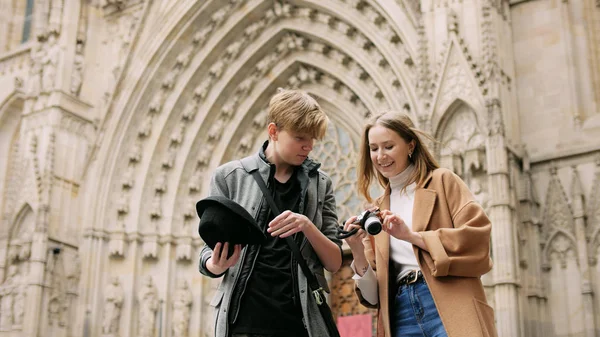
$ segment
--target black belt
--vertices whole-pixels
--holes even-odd
[[[408,272],[400,278],[397,282],[397,286],[408,285],[412,284],[423,278],[423,274],[422,274],[421,270],[410,270],[412,271]]]

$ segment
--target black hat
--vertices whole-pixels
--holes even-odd
[[[198,233],[208,246],[213,249],[217,242],[223,243],[227,242],[230,244],[228,257],[233,254],[234,244],[261,244],[266,240],[266,236],[261,229],[253,217],[242,206],[226,197],[220,196],[211,196],[197,202],[196,207],[197,213],[200,218]]]

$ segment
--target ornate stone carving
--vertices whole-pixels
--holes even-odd
[[[15,317],[15,307],[19,306],[18,310],[22,311],[23,304],[25,303],[21,302],[15,305],[15,296],[20,289],[19,288],[20,280],[18,266],[14,264],[9,265],[6,278],[0,286],[0,330],[6,331],[11,329],[18,319],[22,321],[22,312],[19,318]]]
[[[548,257],[549,261],[559,261],[561,268],[566,269],[568,260],[574,260],[576,264],[576,255],[575,251],[574,244],[569,238],[562,234],[557,234],[549,244]]]
[[[58,72],[57,68],[60,56],[60,47],[57,38],[54,34],[50,34],[47,42],[44,47],[44,55],[41,60],[43,68],[42,81],[42,91],[46,93],[50,92],[54,89],[56,85],[57,73]]]
[[[139,140],[135,141],[129,154],[129,159],[130,163],[136,163],[140,162],[142,155],[142,145],[140,140],[138,139]]]
[[[225,124],[225,122],[221,119],[219,119],[215,121],[215,122],[210,128],[208,132],[208,140],[214,142],[219,141],[221,137],[224,130]]]
[[[197,45],[198,47],[202,47],[206,41],[210,36],[210,34],[214,29],[214,24],[210,24],[202,28],[194,34],[193,39],[193,43]]]
[[[182,68],[186,68],[191,60],[193,52],[194,52],[194,45],[189,45],[177,56],[176,61],[176,68],[180,69]]]
[[[42,81],[43,68],[42,59],[44,58],[45,52],[42,48],[42,43],[34,43],[30,52],[30,76],[27,82],[27,89],[26,91],[29,97],[35,98],[39,95],[41,91]]]
[[[190,180],[188,187],[190,192],[193,193],[201,191],[202,185],[203,171],[199,170],[196,170],[193,174]]]
[[[172,323],[172,327],[173,337],[188,337],[189,325],[192,302],[192,294],[189,288],[188,282],[184,278],[177,281],[177,288],[174,295],[172,306],[173,310]]]
[[[121,185],[123,189],[130,189],[133,187],[134,183],[134,178],[135,166],[131,164],[129,164],[126,169],[121,181]]]
[[[64,0],[51,0],[50,11],[48,21],[48,31],[50,35],[54,34],[59,35],[61,30],[63,11],[63,4]]]
[[[157,179],[155,185],[155,189],[156,193],[162,193],[166,192],[168,184],[168,171],[164,169],[158,173]]]
[[[74,57],[72,73],[71,77],[71,81],[70,92],[75,95],[78,96],[83,82],[84,62],[85,61],[83,53],[83,49],[84,45],[83,42],[78,42],[76,45],[76,51]]]
[[[137,336],[142,337],[155,337],[155,324],[157,309],[158,311],[159,302],[157,289],[151,276],[147,276],[144,281],[144,283],[138,294],[139,307],[138,324],[138,332]]]
[[[178,145],[182,143],[185,132],[185,128],[186,126],[185,122],[180,122],[175,128],[173,132],[170,137],[171,143],[174,145]]]
[[[141,138],[146,138],[150,136],[152,129],[152,117],[148,115],[149,116],[145,116],[140,127],[138,131],[138,136]]]
[[[163,169],[167,170],[172,168],[175,164],[176,159],[177,155],[177,147],[175,146],[170,146],[167,151],[162,161],[162,165]]]
[[[26,298],[26,284],[22,284],[14,288],[13,310],[14,315],[13,316],[14,321],[13,328],[20,329],[23,324],[24,313],[24,309]]]
[[[211,78],[207,78],[203,81],[202,81],[194,91],[194,98],[199,101],[201,101],[206,98],[207,95],[210,89],[212,83],[212,79]]]
[[[129,193],[126,191],[122,191],[120,194],[117,204],[117,212],[120,217],[129,213],[129,202],[130,204],[129,197]]]
[[[182,118],[184,121],[189,122],[193,120],[198,110],[198,106],[196,102],[195,101],[191,101],[186,104],[186,105],[184,109],[183,108]]]
[[[548,187],[545,205],[543,237],[546,242],[554,231],[564,231],[574,235],[574,230],[573,215],[568,200],[556,171],[556,168],[552,168],[550,172],[551,176],[550,183]]]
[[[158,219],[162,217],[162,205],[161,207],[162,199],[161,197],[162,193],[163,192],[157,191],[154,196],[151,204],[151,208],[149,213],[151,218],[154,219]]]
[[[142,245],[142,255],[144,259],[154,259],[154,260],[158,258],[158,243],[157,239],[158,239],[156,234],[145,235]]]
[[[596,251],[600,245],[600,156],[596,160],[595,177],[593,183],[589,201],[587,208],[588,212],[589,212],[588,217],[586,231],[586,237],[590,245],[590,252],[596,252]],[[591,259],[595,259],[596,254],[590,254]]]
[[[121,311],[124,300],[124,293],[123,288],[118,277],[116,276],[112,278],[110,283],[105,287],[104,294],[104,301],[102,323],[102,337],[119,337],[119,331],[121,315]]]
[[[198,162],[197,160],[198,167],[203,168],[207,166],[210,162],[214,149],[214,144],[210,143],[208,144],[204,144],[202,148],[200,149],[198,157]]]
[[[500,101],[497,99],[487,100],[486,104],[488,111],[488,129],[489,135],[504,135],[505,131],[504,129],[504,125],[501,108],[500,107]]]
[[[108,246],[108,253],[111,258],[121,258],[125,256],[126,238],[125,231],[126,227],[123,222],[118,222],[120,223],[115,224],[115,227],[110,234],[110,238]]]
[[[151,114],[157,114],[161,111],[165,98],[166,93],[162,90],[158,90],[150,102],[148,108],[148,112]]]

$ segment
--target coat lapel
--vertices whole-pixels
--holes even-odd
[[[436,192],[433,190],[420,188],[415,191],[415,196],[413,209],[412,222],[412,228],[414,232],[424,231],[427,229],[433,210],[435,204],[436,196]]]

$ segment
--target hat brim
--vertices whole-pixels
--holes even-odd
[[[197,213],[201,220],[198,228],[198,232],[201,237],[208,246],[213,249],[217,242],[230,242],[230,252],[233,252],[233,244],[263,244],[266,239],[266,236],[261,229],[254,218],[239,204],[225,197],[219,196],[211,196],[197,202],[196,207]],[[223,212],[227,212],[227,219],[221,223],[216,223],[212,222],[208,223],[202,221],[202,217],[210,207],[215,207],[210,211]]]

